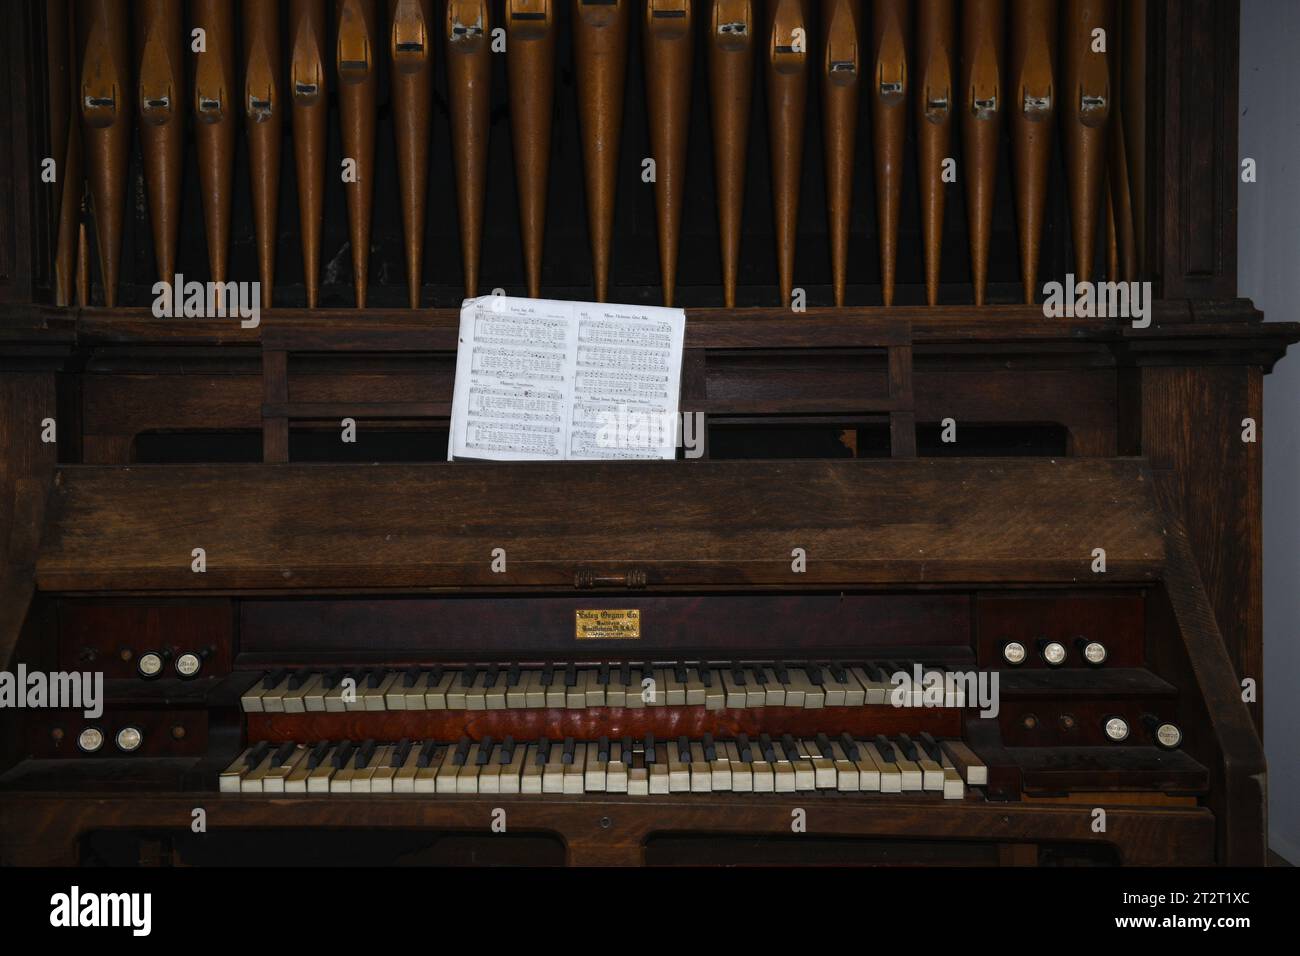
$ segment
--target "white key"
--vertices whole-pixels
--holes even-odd
[[[645,705],[643,681],[643,673],[638,667],[630,670],[630,678],[625,697],[624,706],[630,709],[644,709]]]
[[[564,682],[564,671],[562,667],[557,667],[552,672],[550,685],[545,688],[546,701],[545,706],[549,708],[565,708],[567,700],[567,692]]]
[[[769,762],[756,741],[751,741],[752,755],[753,759],[750,765],[754,792],[775,792],[775,768],[772,762]]]
[[[791,668],[789,672],[792,683],[803,691],[803,702],[802,706],[806,709],[819,709],[825,706],[825,692],[821,686],[814,684],[804,668]]]
[[[258,793],[263,792],[263,781],[271,769],[271,761],[274,750],[270,750],[257,765],[244,774],[240,780],[240,792],[253,792]]]
[[[691,792],[708,793],[712,791],[711,764],[705,759],[702,743],[692,742],[690,746],[690,786]]]
[[[328,793],[350,793],[353,773],[353,766],[358,748],[354,747],[347,753],[346,760],[342,762],[342,766],[336,768],[329,780]]]
[[[364,793],[373,792],[372,783],[375,775],[380,766],[379,761],[380,753],[384,748],[376,745],[365,767],[354,767],[351,785],[351,792],[360,792]]]
[[[863,706],[866,701],[866,691],[862,684],[858,681],[852,669],[844,667],[844,679],[840,682],[845,691],[844,706],[855,707]]]
[[[350,695],[346,693],[343,696],[344,709],[351,712],[356,711],[363,711],[367,709],[366,698],[368,692],[367,685],[369,675],[367,671],[363,671],[355,676],[355,692]]]
[[[629,766],[628,773],[628,795],[633,796],[644,796],[649,794],[649,771],[646,765],[643,754],[637,754]]]
[[[501,745],[493,743],[488,751],[486,760],[479,769],[478,780],[478,793],[500,793],[501,771],[500,757],[502,750]],[[483,744],[480,744],[480,753],[484,752]]]
[[[443,763],[449,762],[453,748],[441,744],[431,751],[427,766],[417,768],[413,790],[418,793],[433,793],[437,791],[437,778],[442,768]]]
[[[524,763],[521,769],[520,790],[522,794],[543,793],[543,778],[544,766],[538,763],[539,748],[537,744],[531,744],[527,747]]]
[[[685,686],[685,703],[689,706],[704,706],[706,702],[705,689],[700,677],[698,668],[692,667],[687,669],[687,680]]]
[[[859,791],[878,792],[882,790],[881,777],[881,769],[864,741],[858,740],[857,744],[858,748],[858,757],[854,762],[858,769],[859,775]]]
[[[247,764],[254,748],[246,748],[229,766],[219,774],[219,792],[239,792],[241,778],[250,769]]]
[[[665,703],[669,706],[686,706],[686,687],[685,682],[678,679],[676,671],[673,667],[665,667],[663,671],[663,686]]]
[[[400,680],[401,674],[390,672],[383,677],[377,687],[372,688],[367,686],[363,696],[365,711],[382,711],[386,709],[386,699],[388,691]]]
[[[465,709],[472,711],[483,711],[487,710],[486,701],[486,687],[487,675],[486,671],[479,671],[475,676],[474,682],[465,693]]]
[[[747,704],[747,693],[745,684],[738,684],[730,668],[720,672],[725,696],[725,707],[730,708],[744,708]]]
[[[456,793],[478,793],[478,780],[480,769],[478,758],[480,747],[479,743],[472,743],[468,751],[464,764],[460,767],[456,777]]]
[[[431,672],[426,685],[427,689],[425,695],[425,709],[432,710],[448,710],[447,692],[459,676],[458,672],[444,671],[434,680],[434,674]]]
[[[446,710],[468,710],[467,696],[472,687],[473,681],[466,687],[466,677],[468,672],[462,671],[452,672],[453,679],[446,690]]]
[[[784,706],[804,708],[804,702],[806,683],[806,678],[797,668],[789,667],[785,671],[786,679],[780,682],[784,690]]]
[[[773,668],[763,668],[762,670],[765,680],[764,686],[765,692],[765,706],[786,706],[786,693],[784,684],[779,680]]]
[[[844,706],[847,693],[847,688],[845,684],[837,680],[828,667],[821,667],[824,695],[824,706],[829,707],[835,707]]]
[[[510,679],[508,672],[505,679],[507,683],[506,696],[507,709],[522,709],[528,707],[527,694],[531,672],[520,670],[518,674],[517,683],[512,686],[508,683]]]
[[[586,690],[585,705],[588,708],[605,706],[605,684],[600,683],[600,670],[587,670],[587,678],[585,686]]]
[[[572,759],[572,763],[565,766],[563,780],[563,793],[570,795],[581,795],[584,791],[586,747],[580,742],[575,742]]]
[[[458,779],[463,765],[457,762],[457,754],[460,744],[448,746],[446,755],[435,776],[435,793],[455,793],[458,789]]]
[[[918,760],[916,762],[922,774],[922,790],[927,791],[942,791],[944,786],[944,776],[943,767],[931,758],[919,742],[914,742],[917,749]]]
[[[547,707],[546,694],[546,688],[542,683],[542,670],[533,670],[526,673],[527,684],[526,689],[526,707],[530,709],[541,709]]]
[[[406,672],[402,671],[394,675],[394,680],[390,682],[384,696],[384,709],[391,711],[406,709]],[[415,678],[418,682],[419,675]]]
[[[850,671],[858,682],[863,686],[865,694],[865,705],[877,705],[887,703],[890,687],[886,682],[874,679],[861,667],[854,667]]]
[[[598,742],[590,742],[585,745],[586,757],[584,768],[584,788],[586,792],[604,792],[606,787],[606,778],[608,763],[608,759],[600,760],[600,748]]]
[[[724,709],[726,705],[726,691],[720,676],[720,671],[713,667],[710,674],[711,682],[705,685],[704,692],[704,703],[705,709],[710,711]]]
[[[378,747],[372,763],[374,771],[370,781],[370,792],[375,793],[392,793],[397,769],[391,765],[396,749],[395,745],[383,745]]]
[[[402,702],[402,709],[409,710],[427,710],[426,698],[429,687],[428,681],[431,675],[428,671],[419,673],[411,687],[406,687],[404,681],[399,682],[402,686],[395,685],[389,696],[400,695]]]
[[[886,761],[874,744],[868,742],[861,745],[871,757],[879,771],[881,792],[892,793],[902,792],[902,774],[896,762]]]
[[[330,782],[335,770],[333,760],[338,750],[338,746],[331,746],[316,767],[310,773],[306,782],[306,792],[313,793],[328,793],[330,789]]]
[[[241,710],[246,713],[257,713],[264,712],[262,698],[270,688],[264,686],[266,676],[260,676],[241,696]]]
[[[805,739],[801,742],[805,750],[809,754],[814,776],[814,785],[816,789],[837,789],[837,774],[833,758],[828,758],[823,755],[815,739]]]
[[[505,671],[498,670],[495,677],[495,681],[492,687],[486,687],[486,677],[484,697],[487,711],[503,710],[507,708],[507,680]]]
[[[414,792],[416,778],[419,768],[418,764],[421,746],[418,742],[411,746],[403,765],[397,770],[393,780],[393,792],[400,793],[409,793]]]
[[[306,711],[306,697],[310,694],[315,692],[320,685],[322,675],[312,674],[301,681],[297,687],[293,687],[286,691],[282,699],[283,708],[285,713],[302,713]]]
[[[345,693],[354,699],[357,692],[357,676],[353,673],[349,672],[341,675],[332,687],[325,692],[323,700],[325,712],[343,712],[348,708],[344,698]]]
[[[689,792],[691,788],[690,758],[689,749],[687,753],[682,753],[675,740],[667,742],[667,764],[669,775],[669,789],[671,793],[682,792]]]
[[[648,764],[649,776],[649,794],[654,795],[665,795],[670,793],[670,775],[667,760],[667,749],[663,743],[656,743],[654,750],[656,758],[653,763]]]
[[[584,709],[586,705],[586,696],[587,670],[576,670],[573,675],[575,683],[571,686],[565,684],[565,701],[564,706],[568,709]],[[564,679],[568,680],[567,673]]]
[[[711,762],[711,788],[713,792],[724,792],[732,790],[732,764],[729,758],[729,754],[724,744],[714,740],[714,758]]]
[[[741,760],[740,752],[735,742],[728,741],[724,744],[728,760],[730,764],[731,780],[731,789],[736,792],[752,792],[754,788],[752,764]]]
[[[621,743],[611,741],[610,748],[610,759],[607,765],[605,780],[606,792],[615,793],[626,793],[628,768],[624,758],[630,758],[630,754],[625,754]]]
[[[515,742],[509,763],[502,766],[499,772],[500,784],[500,792],[504,794],[516,794],[521,793],[521,778],[527,755],[527,746]]]
[[[811,791],[816,789],[816,776],[811,757],[811,752],[802,746],[802,742],[797,738],[793,741],[800,754],[800,759],[792,761],[794,767],[796,791]]]
[[[667,700],[666,694],[667,680],[665,669],[657,668],[647,674],[653,678],[654,683],[650,689],[649,699],[646,706],[657,707],[666,706]]]
[[[832,741],[831,745],[836,773],[836,788],[842,792],[857,792],[860,788],[860,773],[856,763],[848,759],[844,749],[840,743]]]
[[[626,701],[627,685],[623,679],[621,667],[617,668],[611,667],[609,684],[605,687],[605,699],[607,707],[625,707]]]
[[[325,698],[327,692],[325,675],[318,675],[314,680],[304,686],[302,701],[304,712],[322,712],[326,711]]]
[[[746,682],[745,686],[746,694],[745,707],[762,707],[766,705],[767,699],[766,686],[759,681],[757,676],[761,669],[746,666],[745,671]]]
[[[563,745],[561,741],[552,742],[546,763],[543,770],[542,793],[563,793],[565,766],[563,762]]]
[[[304,746],[302,755],[295,763],[284,779],[283,784],[284,792],[291,793],[305,793],[307,788],[307,781],[313,769],[310,765],[310,756],[315,748]]]
[[[285,792],[287,780],[299,764],[305,762],[309,748],[299,743],[279,765],[273,765],[263,779],[263,792],[274,793],[281,793]]]
[[[940,744],[952,760],[954,766],[964,777],[967,784],[971,786],[985,786],[988,782],[987,768],[976,754],[960,740],[944,740]]]

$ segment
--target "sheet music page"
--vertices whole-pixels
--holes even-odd
[[[583,460],[673,458],[676,452],[678,405],[685,318],[683,310],[484,295],[462,305],[448,459],[529,460]]]

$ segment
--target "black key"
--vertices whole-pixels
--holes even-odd
[[[739,759],[743,762],[752,762],[752,750],[747,734],[741,733],[736,737],[736,742]]]
[[[544,765],[549,761],[550,743],[547,737],[540,737],[537,746],[538,747],[536,761],[537,765]]]
[[[608,736],[602,736],[597,740],[598,747],[597,758],[598,762],[608,762],[610,748]]]
[[[500,675],[498,664],[493,664],[488,667],[485,676],[485,689],[490,689],[495,687]]]
[[[873,681],[887,683],[886,676],[883,672],[880,667],[873,662],[864,662],[862,667],[869,678]]]
[[[562,764],[569,765],[574,762],[575,750],[575,740],[571,737],[566,737],[564,741],[563,750],[561,760]]]
[[[372,739],[366,739],[357,752],[355,765],[356,769],[365,769],[368,765],[373,756],[376,749],[376,742]]]
[[[354,744],[349,740],[343,740],[336,749],[333,756],[332,763],[337,770],[346,767],[348,762],[351,758],[354,750]]]
[[[740,663],[733,663],[731,670],[732,676],[734,683],[738,686],[746,686],[746,678],[744,669]]]
[[[683,663],[678,663],[672,666],[677,683],[685,684],[688,679],[688,667]]]
[[[395,747],[390,758],[389,766],[393,768],[401,768],[406,763],[413,745],[409,739],[404,737],[395,745]]]
[[[566,665],[564,677],[564,685],[566,688],[571,687],[575,687],[577,682],[576,666],[573,662]]]
[[[522,674],[521,669],[518,664],[511,664],[507,673],[507,685],[510,687],[515,687],[519,685]]]
[[[684,735],[678,737],[677,744],[678,761],[688,765],[691,761],[689,742],[688,738]]]
[[[384,671],[380,670],[371,670],[367,676],[367,687],[370,689],[378,688],[384,680],[386,675]]]
[[[502,740],[501,747],[501,753],[498,759],[498,763],[502,765],[508,765],[513,759],[513,752],[515,748],[515,743],[512,736],[508,735]]]
[[[630,662],[624,661],[620,667],[620,682],[630,689],[632,685]]]
[[[540,681],[543,686],[550,687],[554,679],[554,668],[552,664],[548,663],[542,669]]]
[[[262,686],[266,689],[272,689],[276,687],[285,680],[289,673],[288,669],[281,669],[265,674],[262,680]]]
[[[643,740],[643,744],[645,757],[646,764],[652,764],[656,762],[656,754],[655,739],[653,734],[646,734]]]
[[[756,685],[763,687],[767,685],[767,679],[762,666],[756,664],[751,666],[749,672],[753,678]]]
[[[610,669],[608,663],[602,663],[599,668],[598,673],[597,683],[602,686],[607,686],[610,682]]]
[[[827,666],[834,680],[840,683],[847,683],[848,679],[847,669],[839,662],[833,661]]]
[[[886,762],[892,763],[896,762],[895,750],[893,746],[883,734],[879,734],[874,737],[874,742],[877,748]]]
[[[468,688],[472,687],[477,676],[478,669],[475,665],[470,665],[463,670],[459,681],[462,687]]]
[[[906,759],[914,762],[918,760],[918,755],[916,746],[907,734],[901,733],[897,735],[898,748]]]
[[[274,767],[281,767],[297,747],[293,742],[286,742],[279,747],[272,756],[270,764]]]
[[[470,739],[466,736],[461,736],[458,741],[456,748],[453,754],[453,766],[463,766],[467,760],[470,743]]]
[[[443,666],[440,664],[435,664],[430,672],[429,685],[433,686],[440,682],[444,672]]]
[[[840,745],[844,752],[847,760],[854,761],[859,760],[859,748],[853,738],[847,733],[842,733],[839,738]]]
[[[402,681],[403,687],[410,688],[414,686],[417,682],[421,673],[421,669],[417,666],[411,666],[404,673]]]
[[[713,687],[712,669],[706,664],[701,662],[698,668],[701,682],[705,687]]]
[[[422,745],[417,760],[417,765],[421,768],[426,768],[430,766],[432,759],[437,748],[436,742],[432,740],[428,740]]]
[[[255,769],[266,757],[270,749],[270,742],[262,741],[256,745],[252,751],[246,759],[246,765],[249,770]]]
[[[774,663],[773,669],[780,684],[789,684],[789,676],[788,669],[785,663],[779,661]]]
[[[776,762],[776,752],[770,737],[766,732],[760,735],[760,750],[766,762],[771,763]]]
[[[822,756],[827,759],[833,759],[833,753],[829,739],[825,733],[818,733],[815,738],[816,745]]]
[[[930,733],[922,731],[919,735],[919,741],[921,746],[932,760],[942,766],[943,762],[942,750],[939,744]]]
[[[631,758],[634,751],[634,744],[633,737],[629,735],[623,737],[621,743],[621,761],[625,764],[630,764]]]
[[[702,738],[702,747],[706,761],[713,761],[717,759],[716,750],[716,746],[710,733],[705,733]]]
[[[316,769],[325,758],[329,750],[330,746],[328,741],[322,740],[316,744],[308,755],[307,761],[307,766],[310,771]]]
[[[805,672],[808,676],[811,683],[815,686],[822,686],[824,683],[824,679],[821,666],[816,663],[809,662],[804,666]]]
[[[799,760],[801,757],[799,750],[791,734],[783,734],[781,740],[782,746],[788,760],[792,762]]]
[[[488,764],[491,752],[494,744],[491,736],[487,735],[480,741],[479,748],[476,758],[476,766],[482,766]]]
[[[293,690],[300,688],[307,680],[311,676],[313,672],[309,671],[296,671],[289,675],[288,689]]]
[[[346,672],[341,668],[336,668],[322,675],[322,688],[328,690],[334,688],[343,678]]]

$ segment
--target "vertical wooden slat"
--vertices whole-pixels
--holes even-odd
[[[921,229],[927,304],[937,305],[938,298],[946,188],[942,178],[944,160],[949,158],[955,86],[954,81],[955,21],[952,0],[918,0],[916,41],[917,59],[917,93],[915,103],[919,189],[921,204]]]
[[[506,0],[507,58],[511,124],[526,283],[530,297],[540,296],[548,189],[557,30],[555,0]]]
[[[1057,0],[1013,0],[1011,11],[1011,38],[1008,74],[1010,97],[1008,108],[1011,119],[1014,185],[1024,302],[1029,305],[1035,301],[1038,281],[1039,251],[1046,211],[1048,172],[1052,134],[1059,97],[1056,70],[1058,43]]]
[[[420,301],[428,179],[429,144],[432,115],[434,12],[433,0],[389,0],[390,28],[390,53],[392,61],[392,91],[408,291],[408,302],[411,308],[418,308]]]
[[[289,399],[287,372],[287,352],[279,349],[264,349],[262,354],[264,402],[268,405],[284,405]],[[263,461],[269,463],[284,463],[288,461],[289,422],[287,417],[274,417],[270,418],[263,416]]]
[[[446,19],[447,61],[452,146],[456,181],[465,297],[476,297],[480,270],[490,115],[491,56],[490,47],[490,7],[486,0],[449,0]]]
[[[211,279],[216,282],[227,281],[235,136],[236,131],[238,88],[235,73],[235,46],[233,4],[228,0],[194,0],[192,7],[192,26],[203,31],[205,50],[195,53],[194,125]]]
[[[883,304],[889,307],[893,303],[898,247],[899,222],[902,202],[902,185],[908,96],[911,80],[908,58],[908,38],[910,23],[910,3],[905,0],[874,0],[872,24],[872,62],[871,99],[874,138],[877,215]]]
[[[782,306],[791,305],[796,248],[810,50],[809,20],[806,0],[773,0],[769,4],[766,61],[768,100],[768,129],[771,158],[774,222],[779,291]]]
[[[1067,0],[1064,11],[1062,62],[1062,86],[1066,92],[1062,108],[1064,141],[1077,281],[1091,281],[1107,157],[1106,140],[1112,104],[1109,64],[1113,42],[1113,5],[1110,0]],[[1099,49],[1104,39],[1104,53]]]
[[[1003,75],[1004,6],[1002,0],[967,0],[962,6],[962,95],[961,108],[964,157],[962,180],[965,185],[971,265],[975,305],[983,305],[985,300],[995,194],[999,133],[1005,106],[1006,86]]]
[[[644,42],[647,107],[652,157],[655,163],[655,194],[663,300],[665,306],[673,305],[682,208],[685,191],[686,153],[692,75],[693,29],[692,0],[648,0],[645,7]]]
[[[321,236],[323,226],[328,105],[325,60],[326,0],[291,0],[289,9],[290,57],[288,91],[291,101],[304,281],[308,308],[314,308],[318,305]]]
[[[83,192],[81,131],[76,78],[77,48],[75,6],[70,0],[46,0],[47,47],[49,87],[51,156],[57,161],[56,200],[54,207],[57,215],[53,267],[53,299],[57,306],[68,306],[73,302],[76,266],[79,207]]]
[[[824,0],[822,25],[823,43],[822,66],[823,130],[825,158],[826,193],[834,301],[838,307],[844,304],[848,267],[848,247],[859,93],[863,68],[859,23],[861,8],[860,0]],[[873,111],[877,105],[873,86]]]
[[[712,0],[707,46],[719,236],[722,270],[724,306],[734,308],[738,269],[753,76],[755,18],[752,0]]]
[[[375,172],[374,158],[378,84],[376,53],[378,37],[376,0],[338,0],[336,65],[339,81],[340,118],[345,162],[351,162],[353,175],[344,177],[344,190],[346,194],[356,308],[364,308],[366,304]]]
[[[246,133],[249,147],[253,205],[262,308],[269,308],[272,303],[274,279],[284,103],[281,88],[281,58],[278,0],[244,0],[243,32],[245,57],[244,109]]]

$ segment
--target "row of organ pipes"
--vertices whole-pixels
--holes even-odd
[[[765,75],[778,281],[783,304],[792,293],[808,86],[817,83],[822,97],[828,229],[835,303],[844,304],[860,95],[869,100],[883,303],[893,301],[908,123],[915,135],[927,301],[937,303],[946,162],[961,136],[974,302],[985,302],[1001,126],[1008,122],[1024,301],[1035,301],[1053,132],[1061,126],[1077,280],[1090,278],[1099,230],[1105,229],[1110,277],[1136,279],[1142,228],[1142,89],[1145,0],[1006,0],[821,0],[820,36],[809,36],[811,0],[569,0],[595,297],[607,298],[628,46],[633,16],[641,16],[663,300],[673,303],[690,110],[703,104],[692,93],[694,32],[704,19],[724,301],[735,304],[754,69]],[[48,0],[53,155],[63,157],[60,194],[54,286],[57,304],[88,303],[88,251],[81,181],[93,224],[106,306],[116,304],[133,122],[138,127],[157,272],[168,280],[175,272],[186,111],[191,111],[211,279],[226,282],[237,123],[245,124],[263,305],[271,303],[283,123],[291,123],[308,306],[317,306],[326,179],[327,71],[335,71],[344,155],[355,162],[354,176],[344,178],[356,305],[366,304],[377,113],[377,58],[389,56],[409,301],[419,306],[437,33],[443,33],[466,296],[477,295],[486,175],[493,27],[490,0],[447,0],[441,20],[434,0],[289,0],[285,23],[277,0],[190,0],[188,29],[178,0]],[[504,0],[507,71],[527,294],[540,295],[559,0]],[[234,45],[236,7],[242,12],[242,68]],[[327,49],[329,16],[336,18],[336,48]],[[281,30],[288,34],[289,62],[281,62]]]

